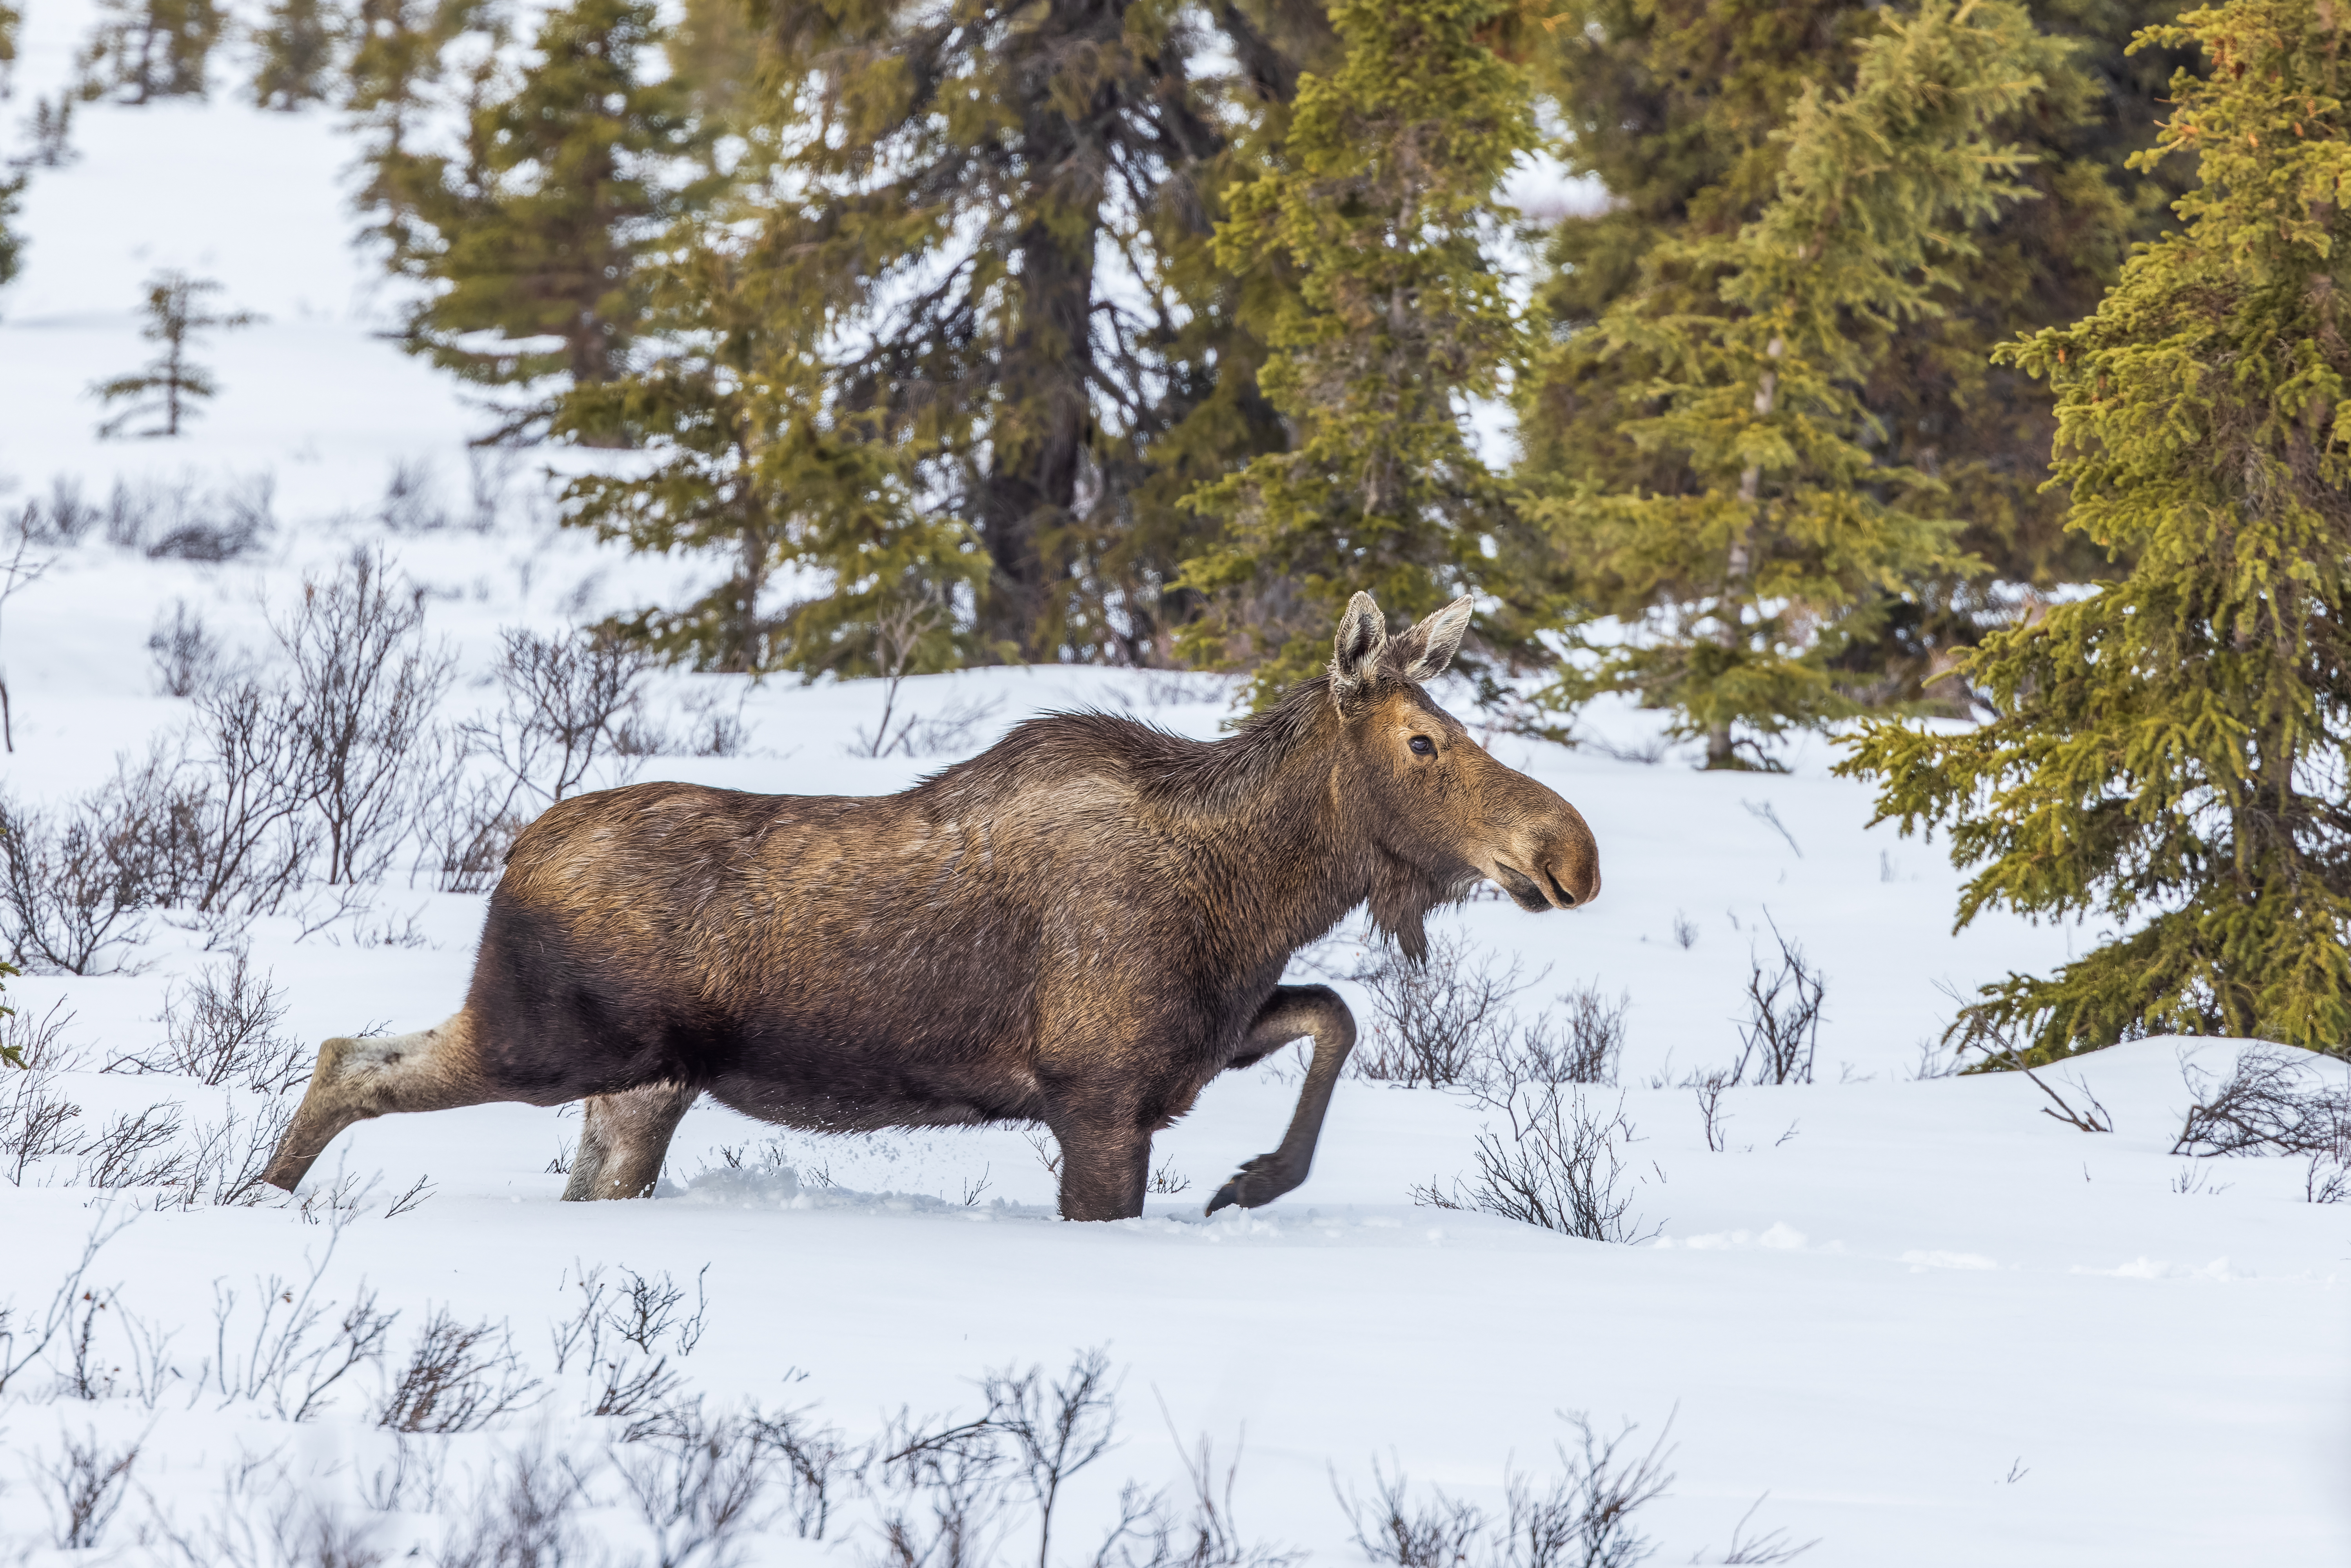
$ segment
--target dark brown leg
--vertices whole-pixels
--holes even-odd
[[[648,1195],[658,1180],[674,1129],[700,1092],[697,1088],[664,1082],[610,1095],[590,1096],[585,1101],[582,1128],[562,1198],[567,1201],[632,1198]]]
[[[1228,1206],[1261,1207],[1300,1186],[1308,1176],[1329,1101],[1355,1039],[1354,1020],[1343,1001],[1326,986],[1279,987],[1246,1036],[1238,1055],[1257,1058],[1301,1036],[1311,1035],[1315,1044],[1298,1104],[1283,1141],[1276,1150],[1251,1159],[1215,1194],[1205,1210],[1210,1215]]]
[[[1068,1119],[1055,1117],[1050,1124],[1061,1146],[1060,1212],[1067,1220],[1106,1220],[1137,1217],[1143,1212],[1151,1144],[1150,1131],[1131,1115]]]
[[[436,1028],[406,1035],[331,1039],[322,1043],[308,1088],[263,1178],[287,1191],[293,1191],[335,1136],[357,1122],[387,1113],[439,1110],[486,1103],[503,1097],[488,1091],[478,1070],[470,1015],[463,1011]]]

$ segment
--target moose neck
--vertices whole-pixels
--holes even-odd
[[[1323,681],[1298,690],[1240,735],[1205,749],[1216,754],[1210,769],[1195,782],[1193,810],[1208,821],[1205,841],[1213,846],[1239,896],[1257,915],[1240,936],[1248,950],[1228,955],[1245,967],[1278,961],[1328,931],[1353,908],[1379,892],[1384,855],[1361,814],[1345,809],[1343,721],[1330,701]]]

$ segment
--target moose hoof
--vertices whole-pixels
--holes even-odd
[[[1240,1170],[1219,1188],[1207,1207],[1206,1213],[1211,1215],[1227,1207],[1259,1207],[1272,1201],[1298,1185],[1278,1154],[1265,1154],[1245,1162]]]

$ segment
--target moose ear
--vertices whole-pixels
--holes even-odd
[[[1329,671],[1332,699],[1343,711],[1350,702],[1370,687],[1388,643],[1384,618],[1370,594],[1359,591],[1353,595],[1340,621]]]
[[[1465,595],[1427,617],[1397,639],[1396,655],[1407,677],[1416,682],[1426,682],[1444,674],[1458,649],[1474,610],[1474,600]]]

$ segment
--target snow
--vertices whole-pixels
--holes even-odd
[[[586,1454],[611,1436],[552,1370],[547,1326],[568,1315],[566,1279],[599,1264],[705,1282],[708,1332],[677,1366],[713,1404],[808,1405],[858,1437],[896,1410],[971,1410],[981,1374],[1104,1346],[1123,1376],[1122,1447],[1073,1486],[1071,1561],[1126,1476],[1167,1485],[1197,1436],[1241,1456],[1234,1499],[1247,1532],[1332,1563],[1361,1561],[1332,1486],[1367,1487],[1374,1461],[1497,1511],[1507,1469],[1549,1466],[1564,1409],[1671,1436],[1673,1486],[1638,1518],[1664,1561],[1718,1561],[1750,1505],[1819,1564],[2340,1564],[2351,1552],[2351,1319],[2343,1209],[2305,1203],[2297,1160],[2174,1158],[2188,1061],[2223,1069],[2237,1042],[2139,1040],[2044,1075],[2095,1094],[2116,1130],[2086,1135],[2040,1113],[2048,1101],[2020,1075],[1914,1078],[1959,989],[2062,963],[2096,934],[1995,916],[1950,931],[1958,879],[1937,847],[1868,826],[1868,792],[1830,775],[1827,742],[1793,745],[1786,776],[1716,776],[1493,737],[1492,749],[1576,802],[1600,842],[1606,887],[1591,910],[1534,917],[1489,899],[1444,917],[1442,928],[1545,977],[1521,1008],[1587,981],[1630,998],[1622,1092],[1647,1243],[1614,1247],[1411,1202],[1410,1188],[1463,1174],[1490,1113],[1464,1095],[1343,1082],[1308,1185],[1267,1209],[1201,1218],[1206,1194],[1280,1136],[1296,1092],[1291,1063],[1227,1075],[1155,1149],[1190,1186],[1128,1222],[1063,1225],[1039,1152],[1014,1128],[822,1140],[697,1106],[653,1201],[563,1206],[548,1164],[578,1128],[564,1113],[507,1104],[363,1124],[340,1139],[305,1192],[347,1178],[372,1194],[340,1229],[314,1204],[156,1212],[67,1183],[69,1161],[0,1188],[0,1300],[37,1317],[95,1228],[120,1223],[88,1275],[115,1303],[100,1353],[131,1366],[127,1313],[176,1336],[162,1397],[55,1398],[44,1366],[0,1394],[0,1558],[171,1562],[165,1536],[279,1488],[371,1523],[386,1551],[438,1540],[496,1453],[539,1444]],[[23,220],[29,270],[0,300],[0,469],[23,498],[69,475],[97,499],[117,480],[213,490],[268,475],[279,526],[261,556],[208,567],[85,541],[6,606],[0,641],[16,724],[5,789],[19,801],[62,802],[187,718],[186,702],[156,695],[144,641],[157,615],[184,598],[233,643],[267,647],[266,613],[357,546],[382,546],[431,596],[428,625],[462,660],[448,714],[478,709],[500,626],[553,627],[682,590],[706,563],[640,561],[554,528],[540,456],[491,475],[496,526],[394,533],[375,518],[393,465],[423,465],[461,517],[475,486],[462,441],[486,422],[447,382],[394,350],[339,181],[352,150],[328,115],[262,115],[221,94],[211,105],[81,110],[73,167],[36,172]],[[299,1282],[320,1259],[319,1300],[379,1291],[397,1361],[433,1306],[506,1324],[549,1396],[482,1434],[433,1439],[451,1476],[441,1512],[361,1500],[396,1446],[371,1422],[387,1373],[365,1365],[308,1421],[255,1400],[194,1397],[223,1290],[248,1332],[270,1276]],[[300,1038],[435,1023],[460,998],[485,901],[394,883],[323,932],[266,919],[250,935]],[[750,731],[743,756],[652,758],[638,775],[788,792],[886,792],[951,759],[848,756],[881,707],[874,685],[663,676],[662,704],[716,695]],[[90,1124],[171,1101],[193,1123],[256,1110],[255,1095],[96,1068],[155,1042],[167,988],[214,963],[197,933],[155,919],[124,974],[13,981],[8,999],[30,1017],[61,1007],[83,1064],[51,1080]],[[205,346],[225,391],[181,442],[98,443],[87,383],[136,365],[139,280],[162,264],[197,269],[268,321]],[[1750,962],[1776,925],[1829,978],[1817,1083],[1729,1090],[1724,1152],[1710,1152],[1686,1075],[1729,1064]],[[909,683],[918,710],[986,709],[957,756],[1031,713],[1099,705],[1210,737],[1227,711],[1221,685],[1084,668],[981,671]],[[83,1431],[141,1448],[128,1500],[94,1558],[53,1544],[54,1467]],[[83,12],[34,5],[17,103],[51,89]],[[868,1510],[829,1542],[762,1532],[749,1562],[862,1562],[878,1551]],[[1655,733],[1649,716],[1611,708],[1594,722],[1621,749]],[[634,1541],[607,1484],[596,1517],[619,1549]],[[422,1176],[430,1195],[407,1214],[382,1211]]]

